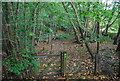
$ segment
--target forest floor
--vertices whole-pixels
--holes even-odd
[[[93,75],[94,71],[94,64],[91,59],[91,57],[86,48],[84,44],[79,44],[75,43],[75,40],[71,39],[65,39],[63,40],[54,40],[50,43],[49,44],[45,42],[40,43],[36,49],[40,51],[42,51],[37,55],[53,54],[60,54],[60,52],[67,52],[67,65],[65,73],[65,77],[61,77],[58,75],[53,75],[56,74],[58,72],[59,74],[59,71],[55,71],[56,69],[49,68],[50,72],[49,71],[43,74],[42,78],[45,79],[52,78],[67,79],[65,78],[74,79],[112,79],[110,78],[115,79],[117,78],[113,76],[115,76],[117,72],[116,71],[117,67],[115,66],[118,61],[118,59],[115,53],[116,45],[114,45],[110,42],[106,42],[102,44],[100,44],[100,48],[99,55],[97,55],[97,58],[100,59],[96,62],[98,62],[97,69],[97,75],[95,76]],[[49,63],[53,58],[50,59],[46,57],[42,57],[44,58],[40,58],[36,59],[41,63],[41,66],[39,67],[47,67]],[[90,43],[89,45],[91,50],[92,50],[94,54],[96,51],[96,43]],[[52,62],[51,66],[56,66],[60,64],[59,59],[57,59],[53,64]],[[51,74],[52,76],[44,76],[48,74],[49,75]],[[48,63],[44,63],[44,61],[48,61]],[[43,70],[39,69],[39,72]]]

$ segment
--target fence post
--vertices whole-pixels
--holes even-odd
[[[67,52],[61,52],[61,76],[64,76],[66,68],[66,64]]]

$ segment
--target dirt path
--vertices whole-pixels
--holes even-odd
[[[90,56],[86,49],[85,45],[74,43],[75,40],[69,39],[65,39],[67,40],[55,40],[48,44],[45,42],[39,44],[39,47],[36,47],[37,50],[42,51],[37,55],[52,54],[61,54],[59,53],[64,51],[68,53],[67,60],[67,67],[66,74],[73,75],[75,75],[84,76],[93,74],[94,66],[93,62],[91,62]],[[98,53],[102,54],[107,52],[112,51],[116,49],[116,45],[114,45],[110,43],[107,42],[103,44],[100,44],[100,52]],[[96,43],[93,43],[89,44],[89,45],[91,49],[95,54],[96,50],[95,52],[96,48]]]

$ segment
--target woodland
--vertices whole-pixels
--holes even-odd
[[[54,81],[61,80],[67,81],[72,80],[82,80],[89,81],[87,80],[114,81],[119,81],[120,73],[120,15],[120,7],[119,2],[111,2],[113,3],[101,2],[2,2],[2,77],[3,81],[7,79],[13,81],[13,79],[28,79],[32,80],[43,79]]]

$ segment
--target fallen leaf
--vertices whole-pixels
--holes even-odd
[[[99,79],[99,77],[95,76],[92,77],[95,79]]]

